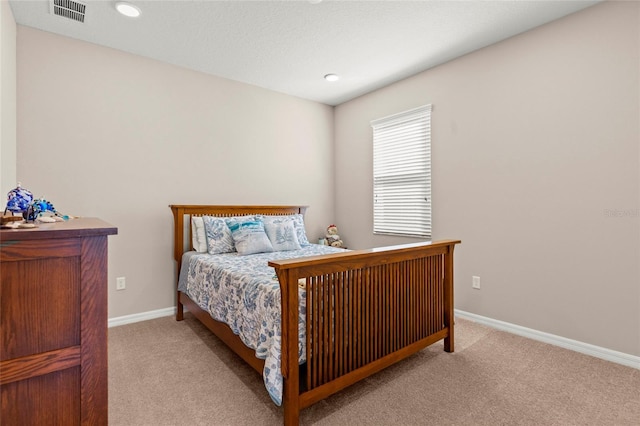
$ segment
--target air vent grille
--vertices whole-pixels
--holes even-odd
[[[85,17],[86,4],[77,1],[69,0],[50,0],[50,9],[52,14],[63,17],[83,23],[84,23]]]

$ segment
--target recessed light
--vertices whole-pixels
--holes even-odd
[[[117,2],[115,6],[118,12],[128,17],[135,17],[133,18],[140,16],[141,12],[141,10],[136,6],[132,4],[125,2]]]
[[[311,4],[318,4],[322,2],[324,0],[309,0],[307,1]]]
[[[328,74],[324,76],[325,80],[329,81],[330,82],[334,82],[338,80],[339,80],[340,77],[338,75],[334,74]]]

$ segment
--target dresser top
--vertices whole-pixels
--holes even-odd
[[[117,234],[117,228],[112,225],[97,218],[75,218],[64,222],[46,223],[38,224],[37,228],[17,229],[0,229],[0,241],[31,240],[45,239],[64,238],[84,237],[106,235],[113,235]]]

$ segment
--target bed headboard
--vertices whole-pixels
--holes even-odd
[[[186,247],[191,248],[191,233],[190,218],[193,216],[210,216],[223,217],[238,216],[256,214],[271,215],[304,214],[308,206],[279,206],[269,205],[265,206],[253,205],[170,205],[174,218],[174,256],[179,268],[181,259]]]

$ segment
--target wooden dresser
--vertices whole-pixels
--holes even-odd
[[[107,236],[117,234],[117,228],[96,218],[81,218],[52,224],[43,224],[34,229],[0,230],[0,422],[3,426],[16,425],[107,425],[108,416],[107,332]]]

